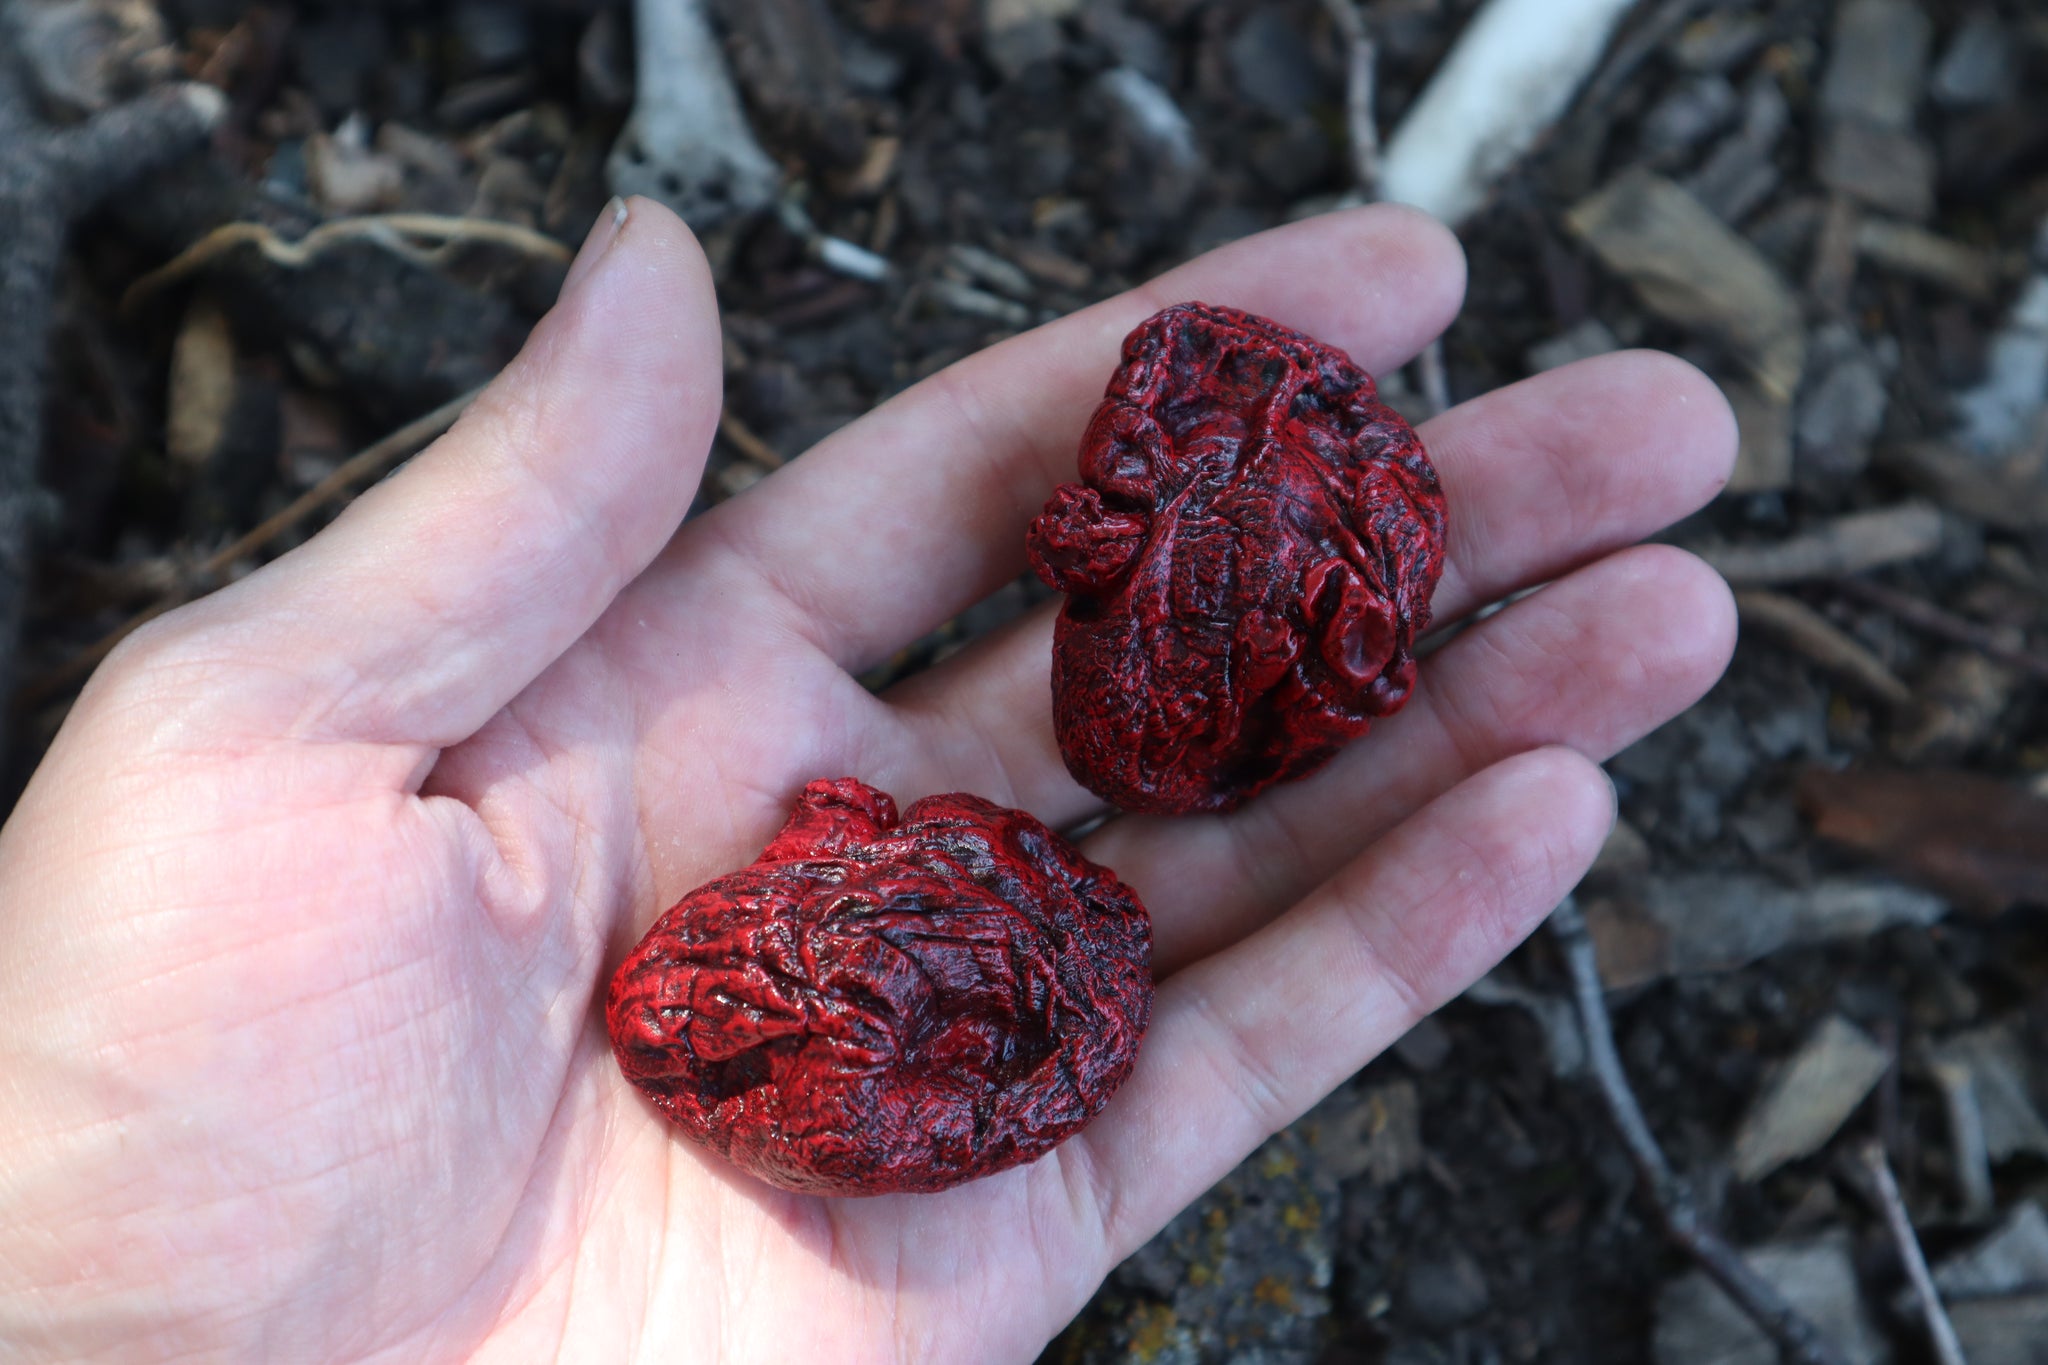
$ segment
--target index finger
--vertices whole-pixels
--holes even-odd
[[[1342,348],[1371,374],[1402,363],[1447,326],[1462,299],[1465,264],[1455,237],[1433,219],[1405,207],[1378,205],[1294,223],[1218,249],[1131,291],[980,352],[919,383],[705,518],[699,527],[741,555],[759,578],[794,607],[806,638],[854,671],[946,620],[1016,576],[1024,566],[1023,530],[1056,484],[1074,477],[1076,444],[1133,326],[1170,303],[1197,299],[1269,315]]]

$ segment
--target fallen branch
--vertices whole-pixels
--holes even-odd
[[[232,566],[256,554],[280,536],[351,489],[382,476],[397,463],[449,429],[480,392],[480,388],[467,393],[402,426],[358,452],[288,505],[230,544],[196,565],[177,587],[56,668],[22,686],[13,697],[16,714],[29,712],[80,684],[120,642],[145,623],[221,585]]]
[[[1873,1140],[1863,1144],[1858,1156],[1867,1178],[1868,1191],[1882,1213],[1911,1284],[1938,1360],[1944,1365],[1967,1365],[1957,1334],[1937,1292],[1924,1255],[1881,1144]]]
[[[1570,972],[1589,1064],[1622,1142],[1651,1199],[1667,1237],[1689,1254],[1721,1289],[1777,1345],[1784,1359],[1799,1365],[1847,1365],[1844,1357],[1813,1323],[1758,1274],[1705,1221],[1685,1184],[1671,1170],[1646,1122],[1616,1051],[1593,943],[1576,901],[1569,897],[1550,915],[1550,929]]]

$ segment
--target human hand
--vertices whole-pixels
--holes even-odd
[[[854,675],[1019,573],[1025,525],[1062,478],[1127,329],[1168,301],[1196,298],[1272,315],[1387,371],[1449,322],[1463,287],[1454,239],[1413,212],[1379,207],[1314,219],[1223,248],[1137,290],[979,354],[920,384],[678,533],[718,417],[721,358],[710,276],[683,226],[639,200],[615,235],[600,227],[522,355],[454,430],[296,552],[140,632],[94,676],[0,838],[0,1348],[9,1359],[1029,1360],[1117,1262],[1257,1145],[1499,959],[1573,886],[1611,826],[1612,790],[1595,765],[1703,693],[1731,652],[1734,614],[1719,578],[1676,549],[1624,547],[1710,499],[1732,464],[1733,423],[1712,385],[1675,359],[1641,352],[1589,360],[1464,404],[1422,428],[1450,500],[1449,562],[1435,605],[1444,625],[1533,582],[1556,581],[1469,628],[1424,664],[1416,699],[1323,771],[1226,817],[1115,819],[1082,846],[1138,890],[1154,914],[1159,997],[1135,1074],[1093,1125],[1037,1163],[940,1194],[832,1201],[772,1189],[678,1138],[618,1073],[593,1002],[609,968],[667,904],[754,857],[808,778],[854,775],[899,797],[962,789],[1070,826],[1099,808],[1068,776],[1051,739],[1048,612],[1040,611],[877,698]]]

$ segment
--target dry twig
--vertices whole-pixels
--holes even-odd
[[[486,219],[413,213],[394,213],[338,219],[323,223],[296,241],[285,240],[267,225],[256,222],[230,222],[213,229],[164,265],[140,277],[125,293],[120,306],[125,313],[161,291],[246,246],[253,246],[264,258],[286,269],[299,269],[319,259],[328,250],[343,243],[367,241],[426,268],[439,268],[456,249],[476,243],[495,245],[538,260],[566,266],[573,256],[568,247],[553,238],[516,224]],[[414,237],[437,243],[428,249],[413,245]]]
[[[22,686],[13,697],[17,714],[30,711],[78,685],[126,637],[147,622],[219,586],[232,566],[260,551],[278,537],[354,487],[376,479],[405,458],[449,429],[482,390],[477,388],[396,429],[348,459],[286,507],[195,567],[178,588],[139,612],[63,664]]]
[[[1959,1340],[1934,1285],[1931,1274],[1881,1144],[1873,1139],[1863,1145],[1858,1155],[1867,1179],[1868,1191],[1883,1214],[1919,1304],[1935,1353],[1942,1365],[1967,1365]]]
[[[1421,392],[1433,415],[1440,414],[1449,408],[1450,400],[1442,336],[1437,336],[1426,345],[1416,360],[1418,382]]]
[[[1846,1365],[1841,1353],[1812,1322],[1757,1273],[1705,1221],[1686,1186],[1671,1169],[1648,1126],[1617,1055],[1592,940],[1576,902],[1568,897],[1550,916],[1550,928],[1569,969],[1590,1067],[1624,1146],[1648,1192],[1667,1236],[1690,1255],[1702,1269],[1776,1344],[1785,1359],[1799,1365]]]
[[[1764,586],[1849,575],[1887,564],[1924,557],[1940,547],[1943,525],[1939,509],[1925,502],[1907,502],[1888,508],[1839,516],[1784,540],[1759,544],[1710,544],[1691,547],[1735,587]]]
[[[1752,588],[1734,594],[1743,628],[1760,630],[1801,653],[1818,666],[1867,695],[1893,707],[1903,707],[1912,700],[1911,690],[1870,650],[1803,602],[1779,593]]]
[[[728,409],[720,413],[719,433],[749,461],[769,470],[781,467],[785,462],[779,453],[739,418]]]
[[[1380,142],[1375,112],[1377,48],[1366,21],[1355,0],[1324,0],[1324,6],[1347,46],[1346,115],[1354,178],[1360,191],[1371,201],[1381,198]]]
[[[2037,680],[2048,681],[2048,658],[2013,645],[1995,628],[1969,620],[1924,599],[1885,585],[1850,576],[1832,580],[1830,588],[1873,606],[1916,629],[1970,648],[1997,662],[2014,668]]]
[[[1371,203],[1383,198],[1381,147],[1375,112],[1377,47],[1365,18],[1355,0],[1324,0],[1325,6],[1347,47],[1346,117],[1354,177],[1358,194]],[[1447,410],[1449,402],[1442,338],[1433,338],[1415,360],[1417,385],[1433,415]]]

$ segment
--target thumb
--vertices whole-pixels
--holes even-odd
[[[238,724],[301,737],[446,747],[470,735],[573,643],[661,549],[683,517],[698,485],[721,403],[722,363],[713,281],[697,242],[676,216],[649,200],[609,205],[573,266],[560,298],[515,359],[452,430],[303,546],[233,586],[165,620],[163,636],[228,629],[239,666],[213,697]],[[217,638],[205,652],[221,663]]]

